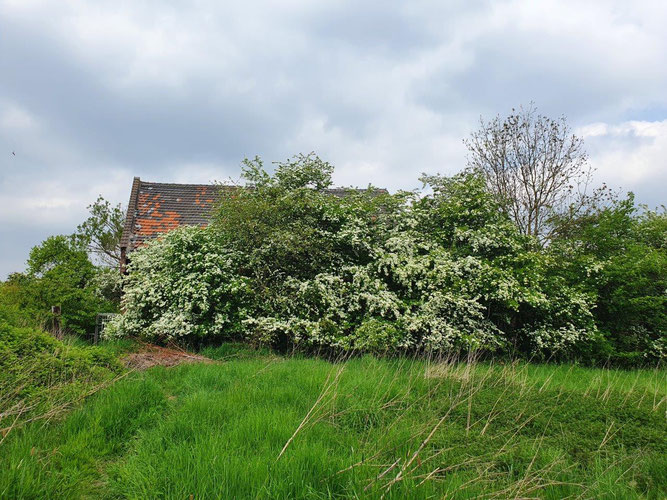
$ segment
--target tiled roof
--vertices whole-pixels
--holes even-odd
[[[155,238],[161,234],[183,225],[195,225],[204,226],[208,224],[211,218],[211,212],[222,191],[233,187],[217,185],[176,184],[145,182],[135,177],[128,207],[125,224],[121,241],[121,247],[126,247],[130,251],[142,245],[145,241]]]
[[[155,238],[164,233],[183,225],[192,225],[205,226],[210,222],[214,206],[224,191],[237,189],[233,186],[192,184],[175,184],[146,182],[135,176],[133,183],[125,223],[121,240],[121,247],[126,249],[128,253],[141,246],[147,241]],[[326,190],[334,196],[342,197],[349,193],[349,189],[339,188]],[[377,190],[378,194],[387,190]]]

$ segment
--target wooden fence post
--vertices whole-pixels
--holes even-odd
[[[54,335],[58,340],[62,339],[61,320],[61,305],[56,305],[51,307],[51,311],[53,315],[53,331]]]

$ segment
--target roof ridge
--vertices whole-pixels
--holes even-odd
[[[139,179],[139,176],[134,179],[138,179],[141,185],[172,186],[181,187],[185,186],[202,187],[224,187],[232,188],[245,187],[242,185],[235,184],[209,183],[208,184],[202,183],[178,183],[158,182],[146,181]],[[328,188],[324,188],[323,191],[334,190],[348,190],[365,191],[372,188],[373,190],[387,192],[387,188],[380,188],[372,186],[364,187],[342,186],[333,186]]]
[[[205,187],[241,187],[237,185],[229,185],[218,183],[211,183],[207,184],[199,183],[171,183],[159,182],[145,181],[141,180],[141,185],[147,185],[170,186],[176,186],[180,187],[184,186]]]

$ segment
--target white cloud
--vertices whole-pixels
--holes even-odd
[[[38,176],[9,175],[3,179],[2,208],[0,212],[0,224],[20,224],[27,226],[34,223],[52,225],[62,231],[73,232],[77,224],[83,221],[87,215],[86,207],[94,201],[100,193],[107,199],[126,203],[132,178],[129,171],[121,169],[107,169],[101,177],[97,171],[79,171],[76,180],[69,178],[60,180],[51,178],[41,181]]]
[[[629,121],[616,124],[597,123],[582,127],[578,131],[584,138],[591,153],[591,164],[597,171],[597,177],[613,186],[619,186],[627,190],[634,190],[640,192],[654,204],[667,203],[667,197],[664,193],[664,189],[667,184],[667,120],[660,121]]]
[[[24,131],[36,127],[37,124],[35,118],[26,110],[18,106],[11,104],[0,106],[0,128],[6,129],[6,132],[19,131]]]
[[[208,184],[216,182],[228,183],[230,179],[228,172],[235,170],[236,164],[233,168],[228,165],[218,164],[207,162],[201,163],[188,163],[175,165],[166,170],[168,175],[160,177],[156,176],[147,177],[145,181],[203,184]]]

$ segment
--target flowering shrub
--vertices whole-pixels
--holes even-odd
[[[569,352],[596,332],[587,295],[559,279],[553,264],[541,254],[535,240],[520,234],[487,192],[481,179],[469,172],[451,178],[424,177],[433,194],[420,197],[414,193],[384,194],[372,189],[335,196],[326,191],[330,184],[331,167],[314,156],[304,156],[278,166],[274,175],[267,174],[259,160],[246,162],[244,172],[251,188],[238,190],[222,200],[215,222],[207,228],[181,228],[133,253],[124,288],[124,315],[106,330],[108,335],[131,334],[163,341],[174,339],[244,338],[252,342],[316,349],[375,351],[518,350],[527,354],[549,356]]]
[[[143,336],[154,339],[173,339],[185,337],[225,337],[237,333],[240,326],[239,319],[248,281],[237,273],[234,253],[217,244],[215,232],[194,227],[186,227],[171,232],[163,239],[132,254],[128,275],[125,281],[123,302],[124,314],[116,322],[105,329],[107,336],[127,334]]]

